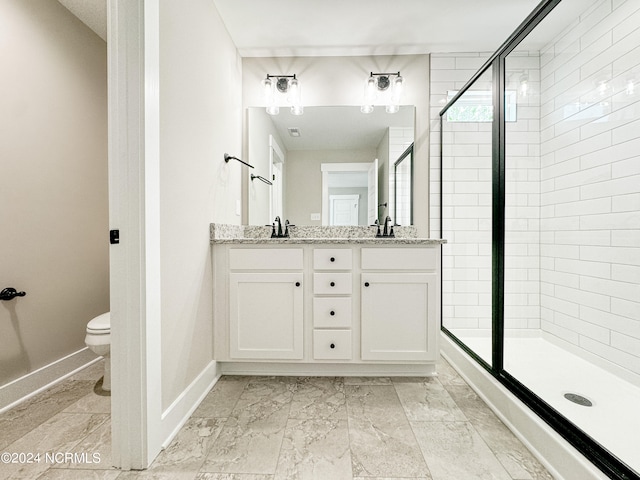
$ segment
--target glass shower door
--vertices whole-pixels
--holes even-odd
[[[491,66],[442,114],[442,163],[441,204],[442,237],[448,241],[443,246],[443,326],[488,364],[492,364],[492,126],[493,118],[492,95],[493,87]],[[451,91],[447,93],[452,100],[458,92]]]

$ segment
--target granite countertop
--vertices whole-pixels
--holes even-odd
[[[375,237],[377,227],[346,227],[290,226],[290,238],[271,238],[271,227],[265,226],[250,226],[219,224],[211,224],[210,229],[210,244],[342,244],[375,245],[387,244],[394,245],[438,245],[446,242],[447,240],[426,238],[418,238],[415,227],[409,226],[394,226],[395,237]]]

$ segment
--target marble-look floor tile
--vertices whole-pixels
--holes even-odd
[[[271,480],[275,477],[272,475],[250,474],[241,474],[219,473],[201,473],[197,476],[196,480]]]
[[[391,385],[392,381],[390,377],[344,377],[344,384],[347,385]]]
[[[467,420],[464,414],[458,407],[447,391],[440,383],[437,379],[431,379],[420,383],[394,383],[394,386],[409,421],[463,421]]]
[[[304,377],[299,380],[295,391],[293,395],[289,417],[303,419],[323,419],[346,420],[347,416],[346,409],[346,399],[344,391],[344,383],[342,378],[328,377]]]
[[[158,455],[148,471],[158,472],[162,471],[171,472],[190,472],[197,473],[202,465],[215,440],[221,431],[226,419],[216,418],[190,418],[168,447]]]
[[[81,439],[69,452],[76,455],[71,461],[63,463],[56,464],[53,468],[97,470],[107,470],[112,468],[111,451],[111,421],[107,420],[88,435]],[[74,416],[81,414],[69,414]]]
[[[41,393],[0,415],[0,450],[4,450],[9,445],[62,411],[80,398],[93,390],[93,383],[86,381],[65,381]]]
[[[195,480],[197,474],[193,472],[178,472],[174,471],[172,472],[152,471],[147,470],[143,471],[129,471],[123,472],[118,476],[116,480]]]
[[[510,476],[480,436],[474,429],[470,422],[412,422],[411,425],[430,470],[434,480],[475,480],[479,479],[488,480],[511,480]]]
[[[361,385],[359,386],[345,386],[353,470],[353,475],[387,477],[430,477],[429,471],[403,410],[393,385]]]
[[[98,395],[92,391],[68,407],[62,412],[69,413],[99,413],[110,414],[111,410],[111,396],[106,396]]]
[[[208,418],[221,417],[228,417],[231,413],[241,395],[249,381],[250,377],[242,376],[244,377],[223,376],[215,385],[198,407],[192,416],[195,417],[204,417]]]
[[[288,416],[295,383],[274,381],[250,383],[246,386],[235,407],[215,442],[202,468],[202,472],[231,473],[274,474]]]
[[[450,385],[466,385],[466,382],[464,380],[450,364],[440,355],[436,365],[436,369],[440,383],[445,386]]]
[[[353,477],[353,480],[406,480],[410,477],[365,477],[355,476],[357,477]],[[410,476],[411,480],[430,480],[430,477],[411,477]]]
[[[514,480],[552,480],[552,476],[548,473],[544,467],[515,436],[478,396],[468,385],[463,386],[448,386],[447,388],[451,396],[468,418],[472,424]]]
[[[43,458],[46,453],[64,453],[72,451],[79,441],[108,422],[108,416],[101,414],[73,414],[59,413],[4,449],[3,451],[11,453],[20,453],[25,452],[40,453]],[[3,480],[36,478],[55,464],[43,460],[39,463],[17,464],[2,464]]]
[[[60,469],[54,469],[50,468],[37,478],[37,480],[117,480],[121,472],[118,470],[82,470]]]
[[[349,445],[349,434],[346,420],[320,419],[290,419],[287,424],[274,480],[304,479],[315,480],[352,480],[352,466]]]

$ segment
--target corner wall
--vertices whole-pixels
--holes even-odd
[[[162,378],[162,408],[164,412],[213,360],[212,344],[213,291],[209,237],[209,223],[240,224],[240,216],[236,215],[236,203],[241,197],[241,164],[234,162],[224,163],[224,152],[237,156],[241,149],[241,101],[242,69],[241,60],[213,3],[209,0],[192,0],[188,2],[160,2],[160,218]]]

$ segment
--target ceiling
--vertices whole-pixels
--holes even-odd
[[[434,52],[495,51],[535,7],[540,0],[213,0],[241,56],[323,56],[417,54]],[[57,0],[106,41],[106,0]]]
[[[376,149],[389,127],[414,127],[415,110],[414,106],[401,106],[399,112],[392,114],[386,113],[384,107],[377,106],[371,114],[363,115],[358,106],[316,106],[314,107],[305,107],[304,115],[299,116],[291,115],[287,108],[281,108],[279,115],[268,116],[272,123],[287,151],[298,150],[327,150],[334,149],[341,150]],[[249,131],[254,115],[266,115],[263,107],[251,107],[249,115]],[[299,129],[300,137],[292,137],[287,130],[291,127]]]
[[[57,0],[79,19],[105,41],[107,40],[107,4],[106,0]]]

